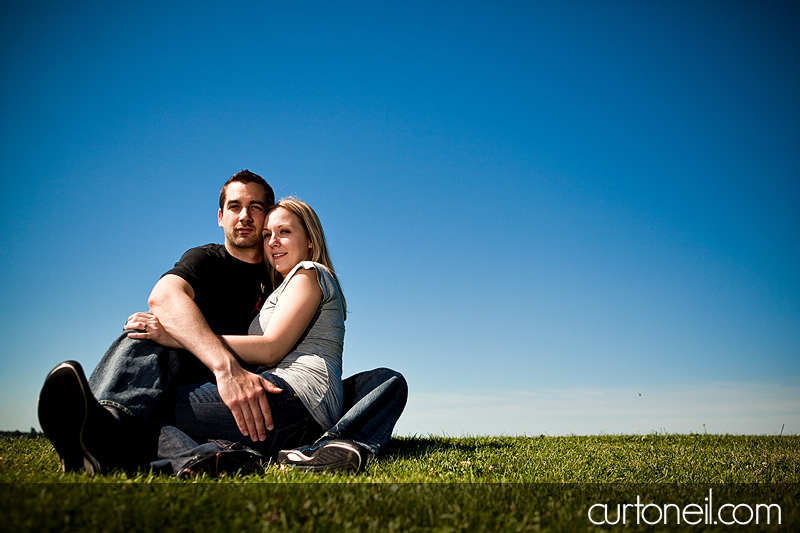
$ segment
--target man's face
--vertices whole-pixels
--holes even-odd
[[[264,187],[256,183],[248,183],[232,182],[227,186],[225,203],[218,213],[218,223],[224,230],[226,244],[236,249],[247,250],[255,248],[261,249],[263,245],[262,233],[264,225],[266,208]]]

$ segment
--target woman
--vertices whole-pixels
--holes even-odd
[[[317,438],[340,418],[342,407],[342,357],[346,304],[331,262],[321,225],[313,209],[295,198],[283,198],[268,212],[264,232],[264,249],[269,272],[275,289],[250,327],[248,336],[221,336],[245,368],[258,374],[283,390],[280,394],[268,394],[274,427],[263,442],[253,442],[241,433],[230,410],[222,401],[214,383],[178,388],[174,424],[163,428],[158,453],[162,468],[170,467],[181,476],[207,470],[205,464],[188,464],[185,457],[214,454],[217,448],[202,445],[197,449],[197,443],[215,439],[248,445],[264,456],[274,458],[279,450],[293,447]],[[148,319],[147,338],[169,347],[180,347],[148,312],[130,316],[127,327]]]

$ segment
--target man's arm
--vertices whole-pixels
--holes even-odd
[[[265,392],[281,392],[279,388],[257,375],[243,369],[228,349],[211,329],[194,301],[194,291],[190,284],[178,275],[167,274],[156,283],[147,302],[150,309],[171,336],[195,356],[213,372],[221,398],[231,410],[242,435],[250,436],[253,441],[265,440],[267,431],[273,428],[272,418]]]

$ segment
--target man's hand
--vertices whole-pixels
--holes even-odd
[[[274,427],[266,392],[279,393],[283,390],[259,376],[243,369],[230,350],[211,329],[194,301],[194,290],[188,282],[176,275],[167,274],[157,282],[148,300],[148,304],[152,313],[157,316],[164,329],[173,339],[196,357],[213,372],[222,401],[231,410],[240,431],[254,442],[265,440],[267,431]]]
[[[266,432],[274,428],[270,408],[266,396],[266,392],[279,393],[283,391],[269,381],[256,374],[249,372],[236,365],[235,370],[222,376],[218,375],[216,380],[219,393],[224,403],[231,411],[239,429],[244,436],[249,436],[253,442],[266,440]]]

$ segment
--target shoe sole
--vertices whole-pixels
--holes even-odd
[[[298,469],[307,471],[356,472],[361,468],[362,459],[359,450],[347,444],[341,443],[330,443],[319,448],[312,456],[308,456],[298,450],[288,450],[280,451],[278,457],[279,461],[293,466]],[[358,458],[355,465],[351,459],[353,457]]]
[[[69,472],[86,471],[92,474],[100,473],[100,464],[85,447],[82,438],[88,412],[87,398],[87,385],[80,371],[70,361],[59,365],[48,374],[39,397],[38,406],[38,416],[43,431],[53,445],[61,459],[61,472]],[[79,391],[81,394],[64,394],[65,391]]]

